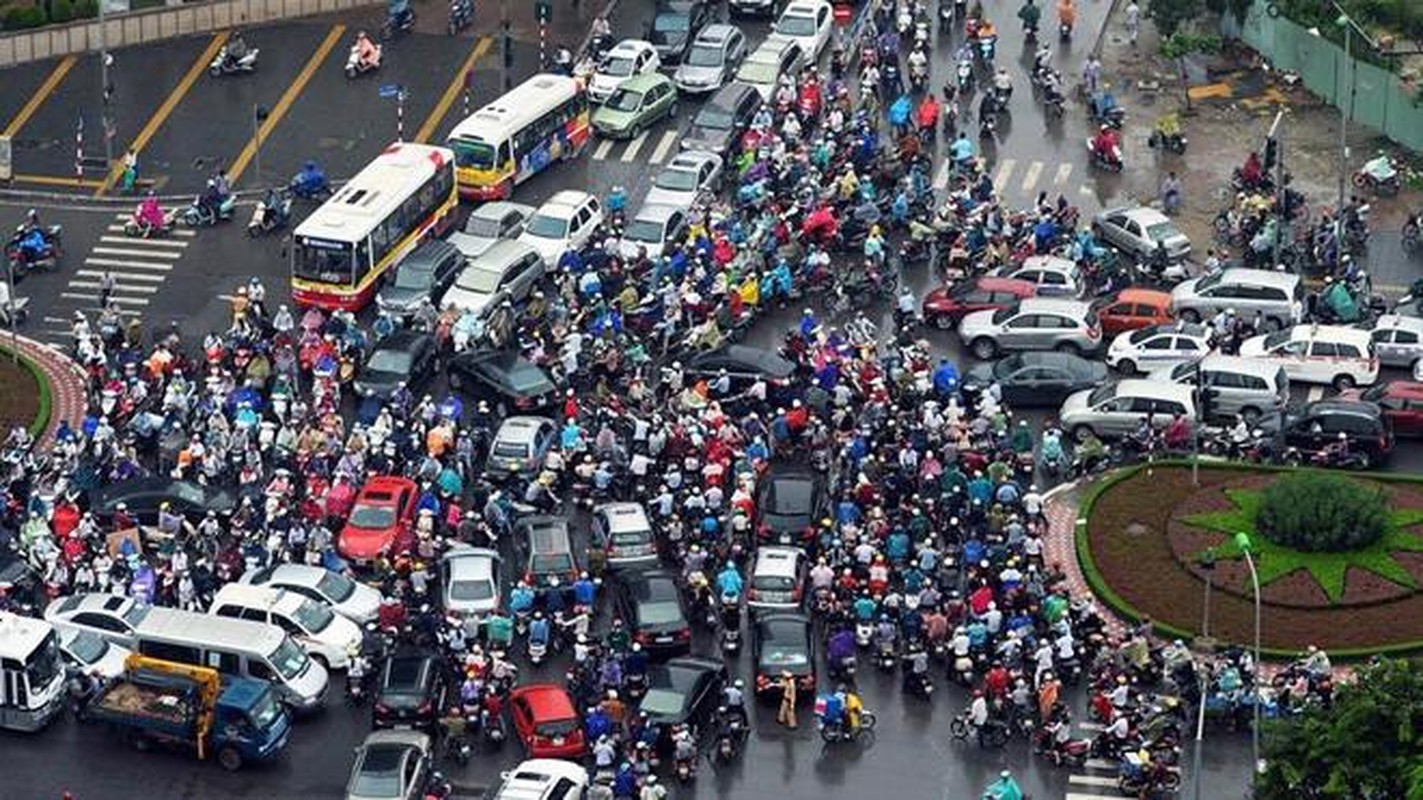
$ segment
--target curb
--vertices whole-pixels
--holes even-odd
[[[87,379],[82,369],[67,355],[54,348],[24,336],[16,336],[13,340],[21,357],[29,360],[49,383],[51,399],[50,413],[42,436],[37,438],[41,445],[48,445],[61,420],[67,420],[71,426],[77,428],[81,423],[88,406]]]

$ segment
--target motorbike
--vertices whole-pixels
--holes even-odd
[[[1181,783],[1181,773],[1179,767],[1167,765],[1155,760],[1144,760],[1134,753],[1128,753],[1123,757],[1118,781],[1118,789],[1126,796],[1150,795],[1156,792],[1174,793],[1179,790]]]
[[[974,67],[971,60],[964,58],[959,61],[956,68],[956,75],[960,94],[968,93],[972,91],[974,79]]]
[[[1371,190],[1376,196],[1392,196],[1397,194],[1401,188],[1401,177],[1395,162],[1386,156],[1382,156],[1367,164],[1353,175],[1352,181],[1355,188]]]
[[[390,9],[380,31],[382,40],[390,40],[413,29],[416,16],[414,8],[406,3],[403,7]]]
[[[17,277],[41,269],[51,269],[56,267],[62,255],[62,225],[49,225],[43,232],[44,244],[38,253],[27,253],[21,243],[21,238],[27,234],[18,234],[4,247],[7,258]]]
[[[471,25],[474,17],[474,11],[473,0],[451,0],[447,28],[449,34],[453,36]]]
[[[822,720],[817,720],[817,724],[822,740],[828,744],[853,741],[863,737],[872,732],[876,724],[876,715],[868,709],[862,709],[859,715],[859,725],[853,729],[846,725],[825,725]]]
[[[937,11],[938,29],[938,33],[943,34],[952,32],[955,16],[954,8],[948,0],[940,0]]]
[[[1034,750],[1050,758],[1056,766],[1082,767],[1088,759],[1091,748],[1090,739],[1071,739],[1062,743],[1056,742],[1049,728],[1045,726],[1038,729],[1034,735]]]
[[[344,73],[348,79],[353,79],[368,72],[379,71],[382,59],[382,47],[378,43],[375,47],[375,56],[371,61],[367,62],[361,59],[358,45],[352,45],[344,69]]]
[[[125,235],[132,237],[148,238],[160,235],[165,235],[171,232],[176,225],[178,213],[176,209],[171,209],[164,213],[161,225],[155,225],[148,221],[141,218],[139,213],[136,209],[129,219],[125,221],[123,228]]]
[[[718,734],[713,750],[714,758],[721,763],[729,763],[735,760],[740,753],[741,743],[746,734],[744,726],[740,718],[733,714],[723,727]]]
[[[1406,219],[1401,232],[1403,249],[1410,254],[1416,253],[1419,249],[1420,241],[1420,233],[1423,233],[1423,213],[1413,213]]]
[[[903,691],[926,700],[931,700],[935,688],[932,680],[927,672],[919,673],[906,670],[903,677]]]
[[[259,48],[251,48],[239,58],[230,58],[227,47],[223,46],[210,64],[208,70],[211,77],[254,72],[259,52]]]
[[[319,171],[309,174],[299,172],[293,176],[286,188],[287,193],[294,198],[305,200],[323,200],[332,194],[333,190],[323,173]]]
[[[740,651],[741,644],[741,633],[739,627],[727,626],[723,626],[721,641],[721,649],[725,654],[733,655]]]
[[[676,758],[674,770],[677,778],[680,782],[685,783],[689,782],[695,775],[695,765],[696,757],[695,755],[684,757]]]
[[[1093,140],[1089,138],[1086,142],[1086,147],[1088,151],[1091,165],[1114,172],[1120,172],[1124,165],[1121,155],[1120,146],[1115,147],[1110,157],[1103,156],[1094,145]]]
[[[254,237],[280,229],[289,223],[293,197],[287,192],[273,188],[268,189],[264,197],[255,206],[247,227],[248,236]]]
[[[1163,133],[1155,130],[1148,136],[1148,146],[1154,149],[1158,148],[1180,155],[1185,154],[1187,147],[1187,137],[1180,133]]]
[[[868,648],[872,640],[874,629],[873,624],[867,621],[860,621],[856,623],[855,634],[855,638],[857,646],[862,649]]]
[[[220,200],[215,210],[203,203],[201,197],[195,198],[192,204],[184,210],[182,218],[183,223],[190,227],[212,226],[221,221],[230,220],[233,216],[236,206],[236,192],[228,194]]]

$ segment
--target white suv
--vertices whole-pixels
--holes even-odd
[[[566,251],[581,249],[604,220],[603,210],[597,197],[586,192],[575,190],[562,190],[555,194],[528,219],[519,240],[533,246],[542,257],[547,269],[556,271],[560,259]]]
[[[588,782],[587,771],[575,763],[557,759],[531,759],[521,763],[515,769],[501,773],[499,786],[488,796],[493,800],[580,800]]]
[[[1358,385],[1371,385],[1378,379],[1379,360],[1369,331],[1341,326],[1307,324],[1294,326],[1283,330],[1250,338],[1241,344],[1239,353],[1242,357],[1268,360],[1278,363],[1292,381],[1321,384],[1332,384],[1336,389],[1343,390]]]

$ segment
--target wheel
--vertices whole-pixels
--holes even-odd
[[[1081,355],[1081,349],[1076,343],[1064,341],[1057,344],[1054,348],[1057,352],[1072,355]]]
[[[1362,171],[1353,175],[1353,185],[1357,188],[1365,188],[1368,182],[1366,175]]]
[[[981,337],[974,341],[971,347],[973,353],[975,357],[981,360],[989,360],[995,357],[998,352],[998,346],[993,340],[986,337]]]
[[[1181,782],[1181,776],[1178,772],[1172,771],[1167,771],[1162,779],[1162,787],[1166,793],[1174,793],[1179,790]]]
[[[669,108],[666,115],[667,119],[673,119],[677,117],[679,112],[679,103],[674,101]]]
[[[1134,361],[1130,359],[1123,359],[1117,363],[1117,370],[1124,375],[1132,375],[1136,373],[1136,365]]]
[[[969,732],[969,728],[966,722],[961,718],[955,718],[950,725],[950,732],[953,737],[960,740],[967,739]]]
[[[819,729],[822,740],[828,744],[836,741],[836,735],[830,726],[826,725],[822,725]]]
[[[1118,784],[1118,788],[1121,793],[1126,796],[1135,796],[1139,795],[1141,789],[1141,785],[1140,781],[1124,775],[1119,778]]]
[[[872,711],[862,710],[860,716],[860,728],[865,731],[870,731],[874,729],[877,721],[876,717]]]
[[[221,749],[218,753],[218,762],[226,771],[237,771],[242,765],[243,761],[239,752],[234,748],[229,746]]]
[[[214,65],[209,68],[209,72],[210,76],[215,78],[221,76],[221,70],[218,66]]]
[[[344,71],[347,79],[354,79],[357,74],[357,68],[353,66],[347,66]]]
[[[1355,379],[1350,375],[1346,374],[1340,374],[1333,379],[1332,384],[1336,390],[1341,392],[1354,387],[1356,383]]]
[[[1201,316],[1200,312],[1194,309],[1186,309],[1180,312],[1180,316],[1183,321],[1192,324],[1198,324],[1201,320]]]
[[[1279,317],[1269,317],[1264,320],[1263,325],[1262,325],[1264,332],[1275,332],[1284,329],[1284,323]]]
[[[1001,748],[1005,746],[1008,738],[1008,731],[1001,725],[993,725],[984,731],[983,735],[983,739],[986,744],[994,748]]]
[[[1086,442],[1090,436],[1094,435],[1094,432],[1089,425],[1079,425],[1072,429],[1072,434],[1075,441],[1079,443]]]
[[[954,327],[954,320],[950,315],[944,314],[931,317],[931,322],[933,326],[940,330],[952,330]]]

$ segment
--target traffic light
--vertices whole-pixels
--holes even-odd
[[[1266,139],[1266,144],[1263,167],[1267,171],[1272,170],[1277,163],[1279,146],[1277,139],[1271,137]]]

